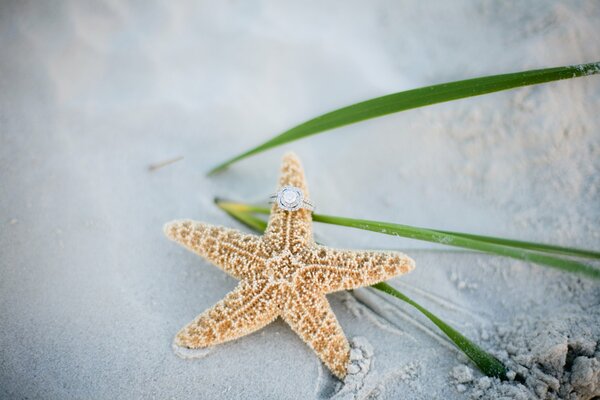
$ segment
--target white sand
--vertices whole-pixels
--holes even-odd
[[[337,316],[356,349],[353,369],[344,386],[330,376],[311,351],[280,320],[254,335],[212,349],[202,358],[180,359],[170,348],[176,330],[235,286],[234,279],[163,238],[162,225],[168,220],[187,217],[227,226],[238,226],[212,204],[213,196],[255,201],[273,192],[281,153],[291,148],[303,158],[314,201],[321,212],[599,249],[600,230],[600,77],[590,77],[485,96],[398,114],[319,135],[241,162],[224,174],[209,179],[203,174],[217,163],[319,113],[374,96],[440,82],[496,73],[599,60],[600,5],[594,1],[557,2],[541,0],[503,3],[389,1],[316,3],[280,2],[189,3],[124,5],[120,2],[2,2],[0,10],[0,398],[58,399],[209,398],[446,398],[589,398],[600,395],[600,284],[568,274],[507,259],[448,251],[427,244],[322,225],[314,227],[321,242],[341,247],[405,249],[417,260],[415,272],[391,282],[508,364],[518,381],[503,383],[483,377],[428,321],[405,305],[367,289],[329,296]],[[147,165],[179,156],[186,159],[150,173]]]

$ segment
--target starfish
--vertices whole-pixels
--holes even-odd
[[[371,285],[408,272],[414,268],[414,261],[403,253],[393,252],[340,250],[315,244],[312,234],[312,214],[308,209],[286,210],[274,203],[264,236],[247,234],[231,229],[188,220],[178,220],[166,224],[164,230],[168,237],[213,263],[240,281],[237,287],[212,307],[202,313],[180,331],[175,338],[175,345],[190,348],[203,348],[236,339],[256,331],[280,317],[312,348],[326,366],[340,379],[344,379],[349,359],[350,347],[325,295],[329,293]],[[307,200],[308,192],[303,170],[299,160],[292,152],[284,155],[279,182],[280,187],[292,186],[300,189]]]

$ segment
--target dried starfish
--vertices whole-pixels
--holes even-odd
[[[312,238],[312,214],[307,208],[288,212],[274,203],[270,216],[267,229],[262,237],[243,233],[229,228],[213,226],[188,220],[173,221],[165,225],[165,232],[168,237],[203,257],[241,281],[236,288],[211,308],[201,314],[177,334],[174,344],[189,348],[201,348],[221,343],[247,335],[265,326],[280,316],[316,353],[328,368],[339,378],[344,378],[349,360],[349,344],[325,296],[328,293],[370,285],[410,271],[414,268],[414,261],[405,255],[395,252],[340,250],[317,245]],[[300,189],[308,199],[308,192],[301,164],[295,154],[289,153],[284,156],[279,183],[281,187],[292,186]]]

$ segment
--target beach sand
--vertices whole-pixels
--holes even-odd
[[[244,229],[213,205],[214,196],[252,202],[264,200],[275,189],[280,158],[286,150],[294,150],[303,160],[313,201],[321,213],[598,249],[600,225],[600,77],[593,76],[488,95],[400,113],[328,132],[250,158],[211,178],[205,175],[211,167],[306,119],[361,100],[436,83],[521,70],[596,61],[600,58],[600,5],[593,1],[537,1],[496,3],[391,1],[162,3],[89,2],[3,2],[0,11],[0,397],[12,399],[165,399],[327,399],[455,399],[548,398],[589,399],[600,394],[600,284],[582,277],[531,264],[357,230],[314,224],[319,242],[342,248],[400,249],[415,258],[417,269],[390,282],[507,364],[513,381],[502,382],[484,377],[437,328],[408,305],[367,288],[328,296],[336,315],[360,357],[345,383],[333,378],[310,349],[280,320],[256,333],[209,350],[182,354],[170,347],[176,331],[235,287],[235,279],[163,237],[164,222],[185,218]],[[177,157],[184,159],[150,172],[149,166]]]

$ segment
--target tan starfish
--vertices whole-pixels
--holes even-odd
[[[264,236],[245,234],[235,230],[187,220],[174,221],[165,225],[165,232],[168,237],[200,255],[241,281],[236,288],[211,308],[201,314],[178,333],[175,339],[175,345],[191,348],[201,348],[221,343],[247,335],[267,325],[279,316],[313,349],[328,368],[339,378],[344,378],[349,360],[349,344],[325,296],[328,293],[371,285],[414,269],[414,261],[405,255],[395,252],[340,250],[317,245],[312,238],[312,217],[310,211],[302,208],[295,211],[287,211],[274,204]],[[289,153],[284,156],[279,185],[299,188],[308,199],[308,192],[301,164],[295,154]]]

